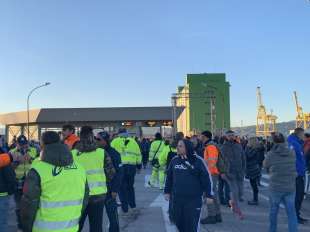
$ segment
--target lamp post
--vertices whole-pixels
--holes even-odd
[[[30,98],[34,91],[40,88],[47,86],[51,84],[50,82],[45,82],[47,83],[38,86],[32,89],[29,93],[27,99],[27,136],[29,141],[30,139],[30,134],[29,125],[30,117],[29,106],[29,102]]]

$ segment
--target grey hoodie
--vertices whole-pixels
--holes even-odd
[[[295,186],[295,180],[297,176],[296,167],[295,165],[296,161],[295,155],[293,150],[289,149],[288,145],[285,143],[281,144],[275,144],[272,148],[268,153],[264,162],[264,166],[270,176],[270,183],[269,187],[271,191],[278,192],[284,192],[286,193],[295,192],[296,187]]]

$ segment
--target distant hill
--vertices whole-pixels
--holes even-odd
[[[294,130],[296,125],[296,122],[294,121],[288,121],[290,122],[285,122],[277,123],[276,125],[277,131],[284,134],[285,135],[289,135],[290,130]],[[256,125],[252,125],[254,126],[247,126],[242,128],[240,127],[231,128],[239,134],[241,135],[251,136],[255,136],[256,132]]]

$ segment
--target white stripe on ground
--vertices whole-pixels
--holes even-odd
[[[262,177],[268,180],[270,179],[270,176],[266,174],[262,174]]]
[[[148,183],[150,179],[151,175],[145,175],[145,182],[144,187],[146,188],[150,188],[149,184]]]
[[[163,215],[164,219],[165,226],[166,232],[177,232],[177,229],[174,224],[173,226],[170,222],[168,214],[169,202],[164,199],[164,195],[163,194],[159,194],[159,196],[151,203],[150,207],[160,207],[162,210]]]

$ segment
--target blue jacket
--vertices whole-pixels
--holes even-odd
[[[184,160],[177,156],[172,159],[167,172],[167,176],[165,188],[165,194],[172,194],[175,198],[182,197],[192,198],[199,197],[201,198],[204,193],[207,197],[211,198],[213,194],[211,188],[212,190],[212,183],[206,166],[203,160],[199,156],[195,156],[193,164],[189,164],[189,160]]]
[[[298,138],[296,135],[293,134],[288,137],[288,144],[291,149],[295,151],[296,155],[296,170],[298,174],[298,176],[305,176],[306,169],[306,165],[305,160],[303,149],[304,141]]]

